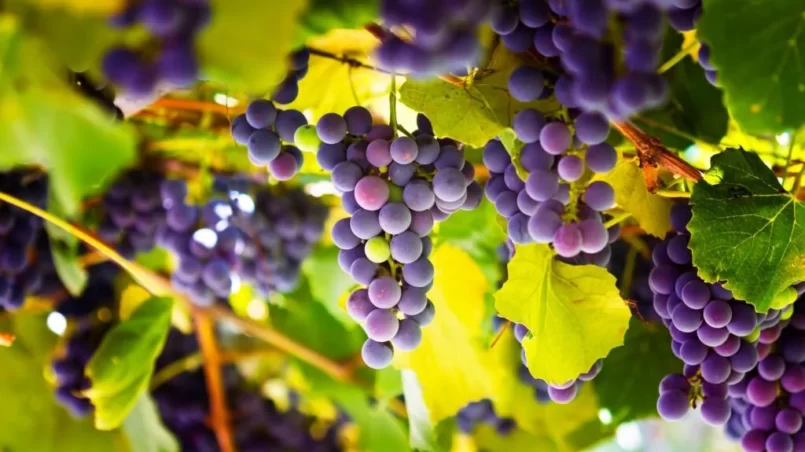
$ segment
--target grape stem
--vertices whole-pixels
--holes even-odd
[[[654,194],[662,197],[669,198],[691,198],[691,193],[689,192],[669,190],[657,190]]]
[[[491,343],[489,349],[493,348],[502,337],[505,332],[511,326],[512,322],[508,320],[507,320],[498,332],[495,337]]]
[[[650,136],[629,121],[619,122],[613,121],[612,125],[627,139],[634,145],[642,168],[647,189],[652,193],[656,192],[659,187],[659,181],[657,175],[657,168],[662,167],[677,175],[697,183],[703,177],[700,171],[672,153],[655,137]]]
[[[607,229],[619,224],[633,216],[630,212],[623,212],[618,215],[616,215],[604,223],[604,227]]]
[[[667,61],[661,65],[657,71],[658,74],[662,74],[666,72],[672,68],[678,63],[682,61],[691,51],[695,47],[700,44],[695,39],[693,42],[682,48],[673,56]]]
[[[396,74],[392,73],[391,76],[391,83],[389,95],[390,123],[393,133],[393,137],[398,138],[397,106],[397,93]]]
[[[314,48],[308,46],[307,48],[311,55],[312,55],[340,62],[354,68],[368,69],[374,71],[382,73],[391,74],[391,72],[381,68],[367,64],[354,58],[349,57],[345,55],[337,55],[333,53]]]
[[[227,401],[221,370],[221,359],[215,336],[215,322],[204,313],[198,310],[193,310],[193,316],[195,330],[201,352],[203,356],[203,364],[205,379],[210,400],[210,423],[215,433],[219,446],[223,452],[233,452],[233,438]]]

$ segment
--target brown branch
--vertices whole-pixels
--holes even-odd
[[[203,311],[197,310],[193,312],[196,334],[201,352],[204,358],[204,371],[210,402],[210,420],[211,426],[215,433],[219,446],[223,452],[234,452],[234,445],[226,394],[223,379],[221,373],[221,359],[215,336],[215,323]]]
[[[246,110],[241,107],[229,107],[212,102],[187,99],[183,99],[163,97],[158,99],[152,104],[145,108],[145,110],[157,110],[162,109],[195,111],[216,113],[226,116],[233,116],[241,113]]]
[[[613,121],[612,125],[628,140],[633,144],[640,160],[640,165],[644,172],[644,177],[648,190],[653,193],[658,189],[659,185],[657,174],[657,168],[662,167],[678,175],[694,182],[701,180],[703,176],[700,171],[672,153],[655,137],[650,136],[629,121],[619,122]]]
[[[310,54],[316,56],[340,62],[354,68],[368,69],[374,71],[391,75],[391,72],[381,68],[367,64],[357,59],[344,55],[337,55],[333,53],[311,47],[307,47]]]

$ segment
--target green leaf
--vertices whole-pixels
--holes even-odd
[[[686,57],[663,74],[669,85],[669,100],[660,108],[641,114],[633,120],[646,132],[662,140],[663,144],[672,148],[683,150],[695,143],[694,139],[716,144],[727,134],[729,115],[722,101],[722,92],[708,82],[701,66],[690,58]],[[682,43],[681,34],[669,28],[664,44],[663,61],[668,60],[680,50]]]
[[[510,128],[506,128],[499,133],[498,137],[511,157],[511,160],[515,168],[518,175],[522,180],[526,180],[528,177],[528,173],[522,165],[520,161],[520,154],[525,144],[517,140],[515,131]]]
[[[802,204],[784,190],[773,173],[755,153],[731,149],[714,156],[711,161],[711,168],[704,180],[695,185],[691,199],[693,206],[693,217],[688,226],[691,236],[689,247],[700,277],[708,282],[726,281],[725,287],[731,290],[736,298],[748,301],[759,312],[767,312],[776,295],[794,283],[805,280],[805,270],[801,259],[805,251],[805,227],[796,217],[804,218],[805,210]]]
[[[608,173],[596,176],[595,179],[605,181],[611,185],[615,192],[616,203],[624,210],[632,215],[639,223],[642,229],[648,233],[660,238],[664,238],[667,232],[671,229],[670,212],[672,204],[671,200],[648,192],[645,183],[643,174],[636,161],[620,159],[615,168]]]
[[[65,77],[59,77],[51,61],[47,59],[49,51],[39,41],[20,35],[17,22],[9,16],[0,16],[0,57],[4,62],[4,70],[0,76],[0,94],[3,98],[0,108],[0,148],[14,152],[0,152],[0,169],[21,165],[40,164],[48,169],[52,193],[67,215],[74,216],[79,210],[81,200],[100,189],[102,182],[121,168],[133,162],[135,155],[135,137],[131,128],[123,124],[113,123],[107,114],[72,90],[66,83]]]
[[[547,113],[556,112],[560,106],[554,99],[544,100],[523,104],[512,100],[508,93],[507,82],[512,71],[522,63],[517,57],[498,47],[494,63],[489,69],[493,73],[466,86],[455,86],[442,80],[421,81],[410,79],[400,88],[400,101],[409,107],[428,116],[433,126],[436,135],[450,137],[474,147],[482,147],[488,140],[498,136],[503,129],[510,126],[515,113],[526,108],[534,108]]]
[[[134,407],[124,421],[122,427],[128,438],[131,452],[173,452],[179,450],[179,445],[173,435],[169,432],[161,421],[156,407],[150,396],[144,393],[138,399]]]
[[[530,372],[533,376],[555,384],[564,383],[589,370],[595,361],[606,356],[614,348],[621,345],[630,319],[629,308],[620,297],[615,278],[604,268],[591,265],[569,265],[553,259],[553,253],[547,245],[533,245],[517,246],[514,258],[508,263],[508,279],[500,290],[495,293],[495,305],[499,315],[514,322],[523,324],[532,332],[523,341]]]
[[[339,304],[340,298],[355,285],[351,278],[343,275],[343,272],[338,264],[338,249],[334,246],[316,248],[310,257],[304,260],[302,264],[302,271],[306,276],[312,297],[319,302],[338,320],[348,326],[353,326],[354,322]]]
[[[60,279],[70,294],[77,297],[84,289],[88,280],[88,273],[78,260],[79,242],[77,238],[49,222],[44,223],[49,236],[51,253],[55,268]],[[66,217],[59,203],[54,199],[54,192],[49,191],[48,211],[60,219]]]
[[[670,345],[671,339],[666,328],[654,323],[645,323],[633,316],[622,347],[615,348],[604,361],[602,372],[592,381],[602,407],[610,411],[615,422],[620,423],[648,417],[655,417],[659,383],[664,376],[673,373],[681,373],[683,363],[673,355]],[[640,371],[635,372],[635,363],[639,363]]]
[[[379,0],[310,0],[308,8],[302,16],[297,33],[297,46],[305,45],[308,39],[322,35],[333,29],[354,29],[361,28],[368,23],[375,21],[378,15],[379,5]]]
[[[0,361],[3,367],[3,374],[0,380],[0,397],[5,415],[0,423],[0,444],[5,451],[63,452],[106,452],[114,450],[126,451],[126,441],[119,432],[101,432],[94,429],[89,419],[78,420],[73,418],[66,409],[56,403],[53,390],[43,377],[43,369],[48,365],[57,337],[47,328],[45,315],[18,313],[11,317],[0,318],[0,330],[15,334],[17,338],[12,347],[0,347]]]
[[[403,394],[403,383],[400,371],[392,367],[388,367],[375,372],[375,397],[380,400],[389,400]]]
[[[770,2],[736,2],[729,0],[706,0],[704,4],[703,15],[697,23],[697,36],[711,48],[711,63],[718,71],[718,82],[724,91],[725,102],[732,116],[746,132],[758,134],[779,132],[800,127],[805,121],[805,59],[801,58],[805,50],[805,4],[800,0],[777,0]],[[746,63],[751,57],[751,64]]]
[[[133,312],[130,318],[116,325],[108,332],[87,366],[86,373],[91,380],[92,386],[86,393],[95,407],[95,426],[102,430],[114,429],[122,423],[148,385],[153,371],[153,364],[162,349],[170,326],[172,306],[172,300],[167,298],[152,298],[141,305]]]
[[[299,17],[306,5],[306,0],[292,0],[256,2],[249,0],[210,0],[213,21],[201,34],[198,40],[198,50],[202,63],[202,72],[212,81],[230,89],[253,93],[266,94],[285,77],[288,65],[287,58],[293,47]]]
[[[427,293],[437,313],[432,324],[422,329],[422,342],[413,352],[395,352],[394,367],[413,370],[422,388],[423,397],[430,412],[431,422],[435,425],[445,418],[452,416],[467,403],[487,397],[492,391],[492,381],[487,364],[489,358],[487,344],[484,340],[487,336],[479,327],[484,324],[486,313],[484,298],[489,286],[481,271],[466,252],[452,245],[441,245],[432,253],[431,260],[435,268],[434,287]]]
[[[406,409],[409,425],[409,436],[410,446],[416,450],[423,450],[432,451],[439,450],[438,442],[428,409],[423,398],[422,389],[418,381],[415,373],[409,370],[401,371]]]

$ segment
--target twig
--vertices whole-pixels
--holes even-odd
[[[397,95],[396,74],[392,74],[391,84],[389,92],[389,98],[390,120],[391,125],[394,138],[398,136],[397,106]]]
[[[607,229],[619,224],[633,216],[630,212],[623,212],[613,217],[604,223],[604,227]]]
[[[678,191],[669,190],[657,190],[654,194],[662,197],[669,198],[690,198],[692,193],[688,192]]]
[[[673,56],[669,60],[662,64],[658,70],[657,69],[658,74],[662,74],[669,70],[674,66],[685,58],[690,52],[692,48],[699,44],[698,41],[695,40],[687,46],[681,49]]]
[[[168,109],[196,111],[217,113],[228,117],[232,114],[238,114],[246,110],[242,107],[238,108],[230,107],[212,102],[201,101],[188,99],[182,99],[162,97],[158,99],[152,104],[145,108],[148,110]]]
[[[313,55],[337,61],[352,67],[367,69],[382,73],[391,74],[389,71],[363,62],[345,55],[338,55],[318,49],[307,47],[311,55]]]
[[[234,446],[226,395],[223,379],[221,373],[221,365],[220,356],[215,336],[215,325],[205,312],[197,310],[193,312],[196,333],[203,358],[205,379],[210,400],[210,420],[211,426],[216,435],[219,446],[223,452],[234,452]]]
[[[507,320],[507,321],[501,328],[498,332],[493,340],[490,345],[490,349],[494,347],[498,341],[502,338],[503,335],[508,329],[511,326],[512,322]]]

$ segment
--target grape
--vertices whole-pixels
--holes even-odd
[[[606,118],[602,115],[598,113],[586,112],[577,117],[575,121],[575,129],[577,137],[585,144],[596,145],[603,143],[607,138],[609,131],[609,124]]]
[[[533,216],[536,212],[539,206],[539,203],[528,196],[527,192],[524,190],[517,194],[516,202],[517,204],[517,208],[524,214],[528,216]]]
[[[422,339],[422,334],[420,325],[411,319],[403,319],[400,323],[399,329],[396,335],[391,341],[394,346],[395,347],[403,351],[412,351],[418,346]]]
[[[482,200],[483,194],[483,190],[478,182],[474,181],[467,186],[467,195],[465,200],[461,207],[462,210],[472,210],[478,207]]]
[[[412,263],[422,255],[423,248],[422,241],[418,235],[409,231],[407,231],[393,237],[390,242],[391,256],[394,260],[404,264]]]
[[[268,164],[278,156],[281,148],[281,144],[278,136],[273,131],[262,129],[264,130],[258,130],[251,134],[247,144],[250,158],[255,164],[264,165]]]
[[[748,342],[742,341],[740,348],[730,359],[731,364],[734,370],[740,372],[747,372],[753,369],[757,365],[758,359],[757,349]]]
[[[703,320],[701,311],[697,310],[694,310],[683,304],[680,304],[674,308],[671,314],[671,318],[675,327],[683,332],[690,333],[697,331],[702,324]]]
[[[529,172],[540,170],[550,170],[554,163],[554,156],[548,154],[544,151],[539,143],[531,143],[524,146],[520,155],[520,162],[524,169]]]
[[[348,132],[353,135],[360,136],[368,133],[372,127],[372,117],[370,112],[365,108],[358,106],[353,106],[346,110],[343,117],[347,125]]]
[[[311,125],[304,125],[297,129],[294,134],[294,143],[304,152],[317,152],[322,144],[322,143],[317,134],[315,126]],[[332,145],[337,143],[333,143]]]
[[[358,322],[363,322],[369,314],[376,309],[369,299],[367,289],[359,289],[352,292],[347,299],[346,308],[350,316]]]
[[[801,429],[803,422],[801,414],[795,410],[788,408],[779,411],[775,418],[775,427],[781,432],[789,434],[795,434]]]
[[[397,333],[399,329],[399,321],[392,311],[383,309],[376,309],[367,316],[364,327],[368,337],[373,340],[379,342],[385,342],[391,340]]]
[[[390,277],[382,277],[373,280],[369,285],[368,292],[369,298],[373,305],[378,308],[385,309],[392,308],[399,302],[401,295],[401,289],[396,280]]]
[[[448,145],[441,148],[441,152],[438,158],[435,160],[434,165],[438,171],[447,168],[452,168],[462,170],[464,166],[465,162],[463,155],[455,146]]]
[[[595,181],[588,185],[584,198],[585,203],[591,208],[601,212],[612,208],[615,204],[615,196],[614,191],[610,185],[603,181]]]
[[[573,385],[569,387],[562,389],[556,388],[552,386],[548,386],[548,392],[551,399],[553,401],[560,404],[565,404],[570,402],[576,397],[578,390],[578,385]]]
[[[533,101],[539,98],[544,88],[544,81],[542,73],[538,69],[528,66],[520,66],[513,71],[510,76],[508,82],[509,93],[514,98],[522,102],[528,102]]]
[[[385,205],[389,198],[389,188],[385,181],[376,176],[365,176],[359,180],[355,186],[355,196],[356,200],[361,207],[367,210],[376,211]]]
[[[510,157],[508,153],[501,142],[496,140],[489,140],[484,148],[483,157],[484,164],[490,171],[502,174],[511,163]]]
[[[559,180],[557,176],[550,172],[546,171],[533,171],[528,177],[525,183],[525,189],[529,196],[533,199],[540,202],[549,200],[557,193],[559,186]]]
[[[504,173],[504,182],[508,189],[516,193],[524,189],[526,184],[518,176],[514,165],[510,165]]]
[[[714,348],[715,352],[724,357],[730,357],[734,355],[740,348],[741,343],[741,339],[733,335],[729,335],[726,341],[720,345],[719,345]]]
[[[368,367],[375,369],[382,369],[389,366],[393,358],[393,350],[389,345],[369,339],[368,338],[362,347],[361,354],[363,360]]]
[[[754,377],[749,382],[747,389],[747,398],[751,404],[762,407],[768,406],[773,403],[776,397],[776,385],[760,377]]]
[[[407,137],[400,137],[393,141],[390,146],[390,154],[394,162],[405,165],[414,162],[418,154],[418,147],[416,141]]]
[[[345,161],[346,159],[346,150],[343,144],[339,143],[334,145],[322,144],[319,146],[316,157],[318,163],[324,170],[333,171],[336,165]]]
[[[758,367],[757,369],[760,376],[769,381],[777,381],[782,377],[786,369],[786,364],[783,358],[778,355],[769,355],[758,363]]]
[[[370,164],[378,168],[387,166],[391,164],[392,160],[390,152],[390,144],[385,140],[380,139],[372,141],[368,144],[366,152],[366,157]]]
[[[435,195],[439,198],[445,201],[450,202],[456,201],[466,194],[466,183],[463,175],[459,170],[452,168],[446,168],[437,172],[433,179],[433,187]]]
[[[269,170],[274,178],[281,181],[286,181],[293,177],[296,173],[301,165],[294,152],[290,152],[291,149],[298,151],[296,148],[285,149],[288,147],[283,147],[283,151],[273,160],[269,164]]]
[[[560,217],[553,212],[546,212],[541,215],[539,211],[528,221],[528,231],[534,241],[538,243],[548,243],[554,240],[555,235],[562,225]]]
[[[571,141],[571,136],[567,127],[564,123],[556,122],[550,122],[544,126],[540,132],[540,142],[545,152],[554,155],[558,155],[563,153],[570,147]]]
[[[610,171],[615,167],[617,160],[617,153],[612,146],[607,143],[601,143],[588,147],[586,154],[585,164],[595,173],[606,173]]]
[[[390,256],[390,248],[388,242],[383,237],[379,236],[371,239],[366,242],[364,252],[366,253],[366,257],[371,261],[378,264],[387,261]]]
[[[507,233],[511,241],[517,244],[525,244],[529,243],[533,240],[528,231],[528,224],[529,218],[523,214],[518,212],[513,215],[509,220],[507,227]]]
[[[766,440],[765,447],[768,452],[790,452],[794,450],[793,448],[794,446],[793,440],[790,436],[778,431],[770,434]]]
[[[572,155],[568,155],[562,157],[559,161],[557,168],[557,172],[560,178],[569,182],[573,182],[581,178],[584,172],[584,162],[578,157]]]
[[[805,390],[805,368],[799,365],[788,364],[781,379],[781,386],[790,393],[798,393]]]
[[[706,357],[708,352],[708,347],[703,344],[697,338],[693,338],[686,341],[680,346],[680,357],[685,363],[694,365],[702,363]]]
[[[423,136],[416,137],[416,142],[418,151],[415,162],[424,165],[428,165],[434,163],[439,156],[441,150],[438,142],[431,136]]]
[[[338,164],[332,169],[332,177],[333,183],[337,189],[345,192],[354,190],[362,175],[362,170],[355,163],[346,161]]]
[[[272,102],[263,99],[259,99],[250,103],[246,110],[245,117],[250,126],[255,129],[264,129],[273,126],[277,117],[277,110]]]
[[[688,400],[687,394],[678,390],[670,390],[660,395],[657,404],[657,410],[663,419],[672,421],[680,419],[686,415],[690,407]]]
[[[421,258],[411,263],[403,265],[403,278],[405,282],[414,287],[425,287],[433,281],[434,273],[434,268],[431,262],[424,258]]]
[[[387,233],[392,234],[399,234],[408,229],[411,223],[411,212],[403,203],[388,203],[380,209],[378,218],[381,228]]]
[[[732,314],[732,318],[727,326],[728,331],[737,336],[744,337],[750,334],[755,329],[757,320],[755,316],[754,309],[749,305],[742,303],[731,303]]]
[[[575,223],[563,225],[560,227],[553,238],[554,247],[558,255],[565,257],[572,257],[576,255],[581,251],[582,245],[582,234],[579,228]]]
[[[701,410],[702,418],[709,424],[715,426],[726,424],[730,416],[731,412],[730,402],[725,399],[711,397],[707,397],[701,405]]]
[[[301,127],[307,124],[307,120],[302,113],[296,110],[283,110],[278,113],[275,125],[275,129],[281,140],[287,142],[293,142],[296,130]]]
[[[414,180],[403,188],[403,198],[405,205],[413,211],[418,212],[423,212],[428,210],[434,205],[435,199],[435,195],[433,190],[428,182],[423,180]]]
[[[591,254],[599,252],[606,247],[608,240],[608,234],[603,224],[597,219],[589,219],[581,222],[578,227],[582,237],[581,248],[582,252]]]
[[[513,128],[518,139],[524,143],[534,143],[538,141],[540,132],[546,121],[542,113],[534,109],[526,109],[517,113],[513,119]]]
[[[349,220],[350,229],[357,238],[364,240],[368,240],[380,234],[382,230],[378,217],[378,213],[365,210],[358,207],[357,210],[352,213],[352,216]]]
[[[723,344],[729,336],[729,331],[723,328],[715,328],[703,323],[696,332],[698,338],[706,345],[710,347],[716,347]]]
[[[352,262],[349,272],[353,279],[360,284],[365,285],[369,285],[374,279],[378,271],[378,266],[367,259],[361,257]]]
[[[763,452],[765,449],[766,433],[760,430],[750,430],[742,437],[741,444],[744,450],[748,452]]]
[[[392,183],[398,186],[404,186],[410,182],[416,170],[413,164],[404,165],[394,162],[389,167],[388,175]]]
[[[334,244],[341,249],[352,249],[358,246],[360,239],[352,232],[349,219],[342,219],[337,221],[333,227],[332,236]]]
[[[425,237],[430,233],[433,228],[434,224],[434,217],[430,212],[426,211],[427,212],[412,212],[412,219],[411,223],[410,230],[415,233],[421,237]]]
[[[423,312],[425,309],[428,302],[425,289],[409,286],[407,286],[402,289],[402,294],[399,302],[397,306],[399,310],[408,316],[414,316]]]
[[[711,383],[716,383],[716,384],[725,382],[729,376],[731,371],[730,362],[727,358],[722,357],[716,354],[711,354],[701,363],[701,369],[702,377],[707,381]]]

